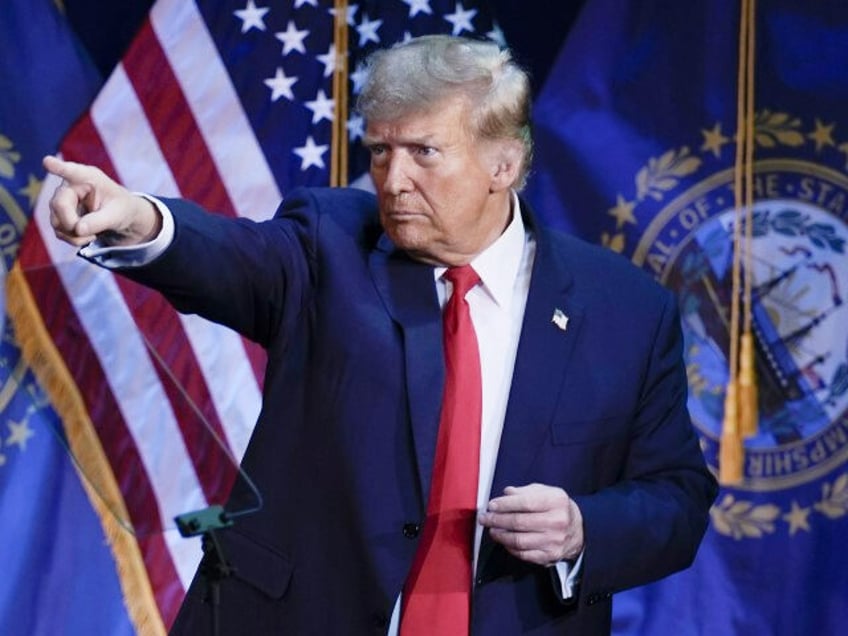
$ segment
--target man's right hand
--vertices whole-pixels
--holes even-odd
[[[88,244],[96,238],[106,245],[134,245],[154,239],[161,229],[162,220],[160,214],[151,202],[131,192],[111,179],[96,167],[62,160],[53,156],[46,156],[42,162],[46,170],[63,180],[56,189],[50,201],[50,221],[57,238],[76,246]]]

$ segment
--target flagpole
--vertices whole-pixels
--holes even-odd
[[[347,185],[348,179],[348,142],[346,128],[348,116],[348,36],[347,13],[347,0],[334,0],[335,9],[334,18],[334,38],[335,62],[333,76],[334,117],[332,129],[330,183],[331,187],[343,187]]]
[[[739,411],[740,433],[744,439],[756,435],[758,425],[758,394],[755,373],[754,343],[752,329],[753,242],[753,216],[754,198],[753,194],[755,133],[754,116],[755,42],[755,8],[756,0],[748,0],[748,44],[746,55],[745,136],[746,136],[744,165],[745,177],[744,208],[745,212],[744,287],[744,310],[739,367]]]

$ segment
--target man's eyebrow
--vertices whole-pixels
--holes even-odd
[[[435,135],[430,134],[426,134],[419,136],[413,136],[407,137],[395,136],[391,142],[387,141],[384,137],[368,135],[367,132],[363,137],[361,142],[364,146],[383,145],[406,146],[429,146],[434,145]]]

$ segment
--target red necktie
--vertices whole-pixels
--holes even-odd
[[[465,294],[481,280],[470,264],[448,270],[443,276],[453,284],[453,292],[444,310],[443,319],[446,378],[428,506],[419,546],[404,588],[400,636],[456,636],[469,634],[472,579],[471,565],[476,519],[482,401],[482,384],[478,346]]]

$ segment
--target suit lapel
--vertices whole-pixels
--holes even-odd
[[[505,487],[526,485],[529,473],[542,445],[549,443],[551,422],[560,397],[560,392],[584,315],[582,307],[568,296],[572,281],[571,274],[557,256],[548,233],[536,230],[537,248],[517,353],[508,405],[503,428],[491,493],[491,497],[500,496]],[[478,572],[482,573],[496,545],[485,532],[478,560]],[[568,319],[564,330],[559,312]]]
[[[432,266],[414,261],[396,249],[384,234],[371,254],[369,264],[376,287],[388,312],[402,330],[405,362],[405,375],[410,417],[422,497],[425,506],[428,496],[437,436],[444,379],[441,314],[436,293]]]

